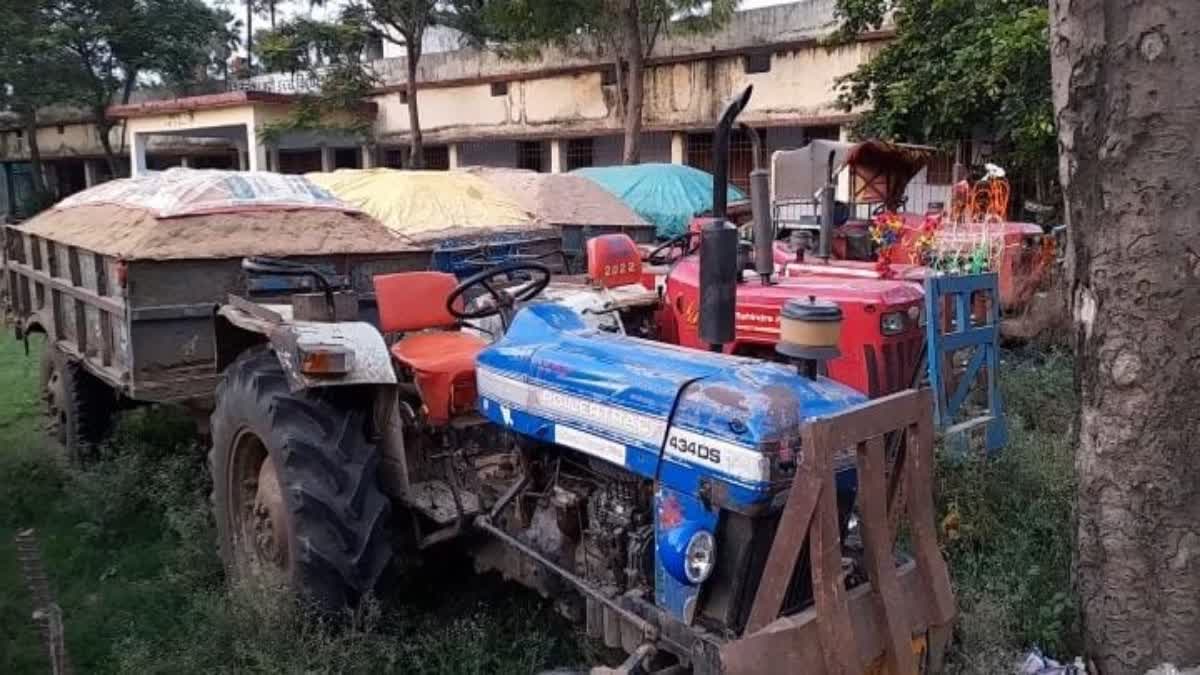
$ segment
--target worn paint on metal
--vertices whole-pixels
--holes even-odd
[[[562,444],[616,465],[648,480],[656,480],[657,604],[678,620],[687,621],[694,610],[699,589],[680,579],[680,528],[715,530],[721,509],[761,514],[788,482],[779,462],[796,460],[800,424],[807,419],[829,416],[866,400],[847,386],[823,379],[809,380],[787,366],[745,358],[697,351],[592,329],[574,310],[554,304],[536,304],[519,311],[506,335],[478,355],[477,378],[480,411],[495,423],[532,438]],[[838,489],[852,499],[855,471],[852,458],[844,457],[837,467]]]
[[[254,316],[234,306],[225,305],[217,313],[238,328],[267,336],[287,376],[290,389],[296,391],[313,388],[359,384],[396,384],[397,380],[389,352],[378,329],[366,322],[339,322],[335,323],[292,321],[287,319],[288,307],[270,306],[264,308],[274,312],[283,320],[278,322]],[[351,350],[355,355],[350,373],[337,376],[313,376],[300,372],[297,359],[297,347],[302,345],[308,347],[323,345]]]

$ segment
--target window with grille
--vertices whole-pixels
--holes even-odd
[[[334,169],[345,168],[349,168],[353,169],[360,168],[361,158],[361,151],[357,148],[336,148],[334,151]]]
[[[954,158],[951,153],[943,152],[938,152],[932,157],[927,166],[926,183],[932,185],[950,185],[953,181],[953,172]]]
[[[429,170],[449,170],[449,157],[448,146],[444,145],[437,145],[424,147],[425,168]]]
[[[539,141],[523,141],[518,143],[517,148],[517,167],[521,169],[526,169],[539,172],[543,171],[543,144]]]
[[[601,83],[603,86],[614,85],[617,83],[617,75],[616,66],[610,65],[604,68],[601,72]]]
[[[490,86],[492,96],[495,97],[506,96],[508,93],[508,82],[493,82]]]
[[[301,174],[309,172],[318,172],[322,170],[321,150],[280,150],[278,154],[279,167],[274,170],[284,174]]]
[[[840,127],[836,125],[824,125],[822,126],[816,126],[804,127],[804,136],[807,141],[816,140],[832,140],[836,141],[840,139]]]
[[[764,73],[771,71],[771,64],[772,54],[769,52],[756,52],[745,55],[744,64],[744,71],[747,74]]]
[[[730,184],[748,194],[749,186],[749,174],[753,167],[753,157],[752,146],[749,136],[740,130],[736,130],[731,136],[730,141],[728,168]],[[687,136],[687,165],[711,172],[713,168],[713,138],[711,133],[694,133]],[[766,130],[759,129],[758,133],[766,145]]]
[[[594,139],[590,138],[570,139],[567,144],[566,170],[569,171],[579,168],[590,167],[594,165]]]
[[[404,150],[397,148],[386,148],[383,154],[383,166],[389,168],[394,168],[399,169],[404,168]]]

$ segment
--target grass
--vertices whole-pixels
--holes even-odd
[[[409,572],[400,583],[350,617],[323,618],[278,598],[226,592],[208,509],[209,486],[203,455],[185,418],[168,410],[140,411],[126,416],[98,464],[82,472],[65,467],[43,438],[36,388],[37,360],[11,339],[0,339],[0,673],[45,673],[49,666],[29,617],[32,609],[16,561],[12,538],[21,528],[36,528],[52,587],[63,610],[69,656],[77,673],[356,673],[377,672],[438,673],[522,673],[585,662],[587,644],[539,598],[516,586],[474,574],[462,558],[438,560]]]
[[[66,469],[43,439],[36,391],[37,360],[11,339],[0,339],[0,673],[43,673],[49,668],[29,616],[31,606],[16,564],[12,536],[22,528],[36,527],[53,587],[64,612],[70,657],[77,673],[367,673],[518,673],[591,662],[599,655],[541,599],[513,585],[474,575],[463,558],[437,559],[411,572],[353,615],[329,621],[277,598],[226,592],[207,505],[208,486],[203,457],[186,420],[166,409],[129,414],[100,462],[85,472]],[[1070,594],[1071,512],[1074,491],[1070,423],[1075,406],[1069,357],[1061,353],[1007,352],[1003,381],[1013,439],[998,459],[986,462],[940,457],[935,479],[947,553],[961,614],[950,668],[957,673],[1006,672],[1020,649],[1036,644],[1054,655],[1075,655],[1078,643],[1074,595]]]
[[[1077,599],[1072,590],[1071,561],[1074,491],[1072,428],[1076,405],[1070,356],[1060,351],[1006,352],[1001,383],[1009,421],[1010,443],[991,461],[965,461],[945,455],[939,456],[935,489],[943,519],[944,543],[961,612],[952,664],[957,673],[986,673],[1010,671],[1018,651],[1034,645],[1068,660],[1080,652]]]

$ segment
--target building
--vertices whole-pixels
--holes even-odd
[[[729,26],[714,35],[663,38],[647,63],[642,161],[683,163],[709,169],[711,162],[711,128],[725,100],[748,83],[755,86],[754,96],[740,120],[760,130],[768,150],[798,147],[813,138],[845,138],[856,116],[837,107],[836,80],[869,60],[892,34],[887,29],[835,47],[823,42],[837,27],[833,0],[802,0],[788,4],[739,12]],[[511,61],[473,48],[427,53],[419,63],[417,92],[428,167],[444,169],[473,165],[516,167],[549,172],[621,162],[623,124],[613,64],[589,54],[550,49],[534,61]],[[364,104],[374,111],[373,137],[368,141],[334,134],[288,133],[266,142],[262,137],[262,125],[282,116],[308,83],[288,75],[266,75],[240,84],[240,90],[183,99],[149,100],[111,108],[110,114],[123,121],[114,131],[113,146],[123,148],[134,171],[180,165],[273,170],[292,173],[348,167],[403,166],[409,137],[405,59],[392,57],[372,63],[384,84]],[[61,197],[108,176],[93,124],[79,120],[47,123],[38,133],[49,181]],[[0,130],[0,160],[6,168],[3,191],[12,210],[27,186],[27,148],[21,144],[21,129]],[[732,147],[731,179],[745,188],[752,161],[748,139],[739,134]]]

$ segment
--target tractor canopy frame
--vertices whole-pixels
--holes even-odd
[[[783,150],[773,153],[771,161],[774,180],[772,198],[773,202],[813,201],[817,193],[845,168],[850,170],[850,201],[857,203],[883,203],[887,208],[896,209],[910,180],[923,170],[937,150],[933,147],[872,140],[856,143],[825,140],[814,140],[804,147],[794,150]]]

